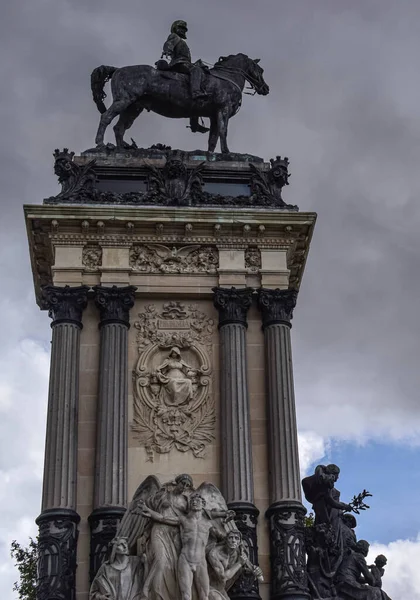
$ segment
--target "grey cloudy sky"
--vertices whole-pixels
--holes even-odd
[[[172,20],[186,18],[193,57],[213,62],[222,54],[241,52],[260,58],[271,93],[266,97],[245,97],[241,111],[230,124],[230,150],[270,157],[280,154],[290,157],[292,177],[285,194],[286,201],[320,213],[295,317],[293,331],[297,401],[305,464],[322,456],[332,439],[368,444],[374,440],[409,448],[420,445],[419,359],[420,339],[418,262],[420,254],[420,72],[420,3],[415,0],[259,0],[176,0],[112,0],[23,0],[3,5],[0,27],[1,74],[0,105],[1,273],[0,426],[0,591],[6,600],[14,597],[9,590],[14,576],[7,558],[10,540],[18,536],[24,541],[33,518],[38,514],[48,368],[49,319],[35,307],[21,204],[37,203],[58,190],[52,171],[52,149],[65,146],[77,152],[92,146],[99,116],[90,96],[89,74],[99,64],[124,65],[157,61]],[[159,142],[187,149],[205,147],[205,138],[189,133],[183,121],[171,121],[145,113],[130,132],[140,147]],[[396,566],[405,552],[418,561],[420,554],[417,532],[388,549]],[[389,592],[420,599],[420,582],[398,584]]]

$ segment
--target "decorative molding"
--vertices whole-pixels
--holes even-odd
[[[262,288],[258,290],[258,305],[262,314],[263,328],[267,327],[274,324],[284,324],[291,326],[290,322],[293,317],[293,311],[296,305],[298,292],[296,290],[264,289]]]
[[[52,326],[62,323],[73,323],[82,329],[82,314],[87,305],[89,287],[85,286],[71,287],[67,285],[63,287],[49,285],[42,287],[42,296],[43,308],[49,309],[49,317],[53,319]]]
[[[55,161],[54,170],[62,187],[60,194],[44,199],[44,204],[91,204],[181,206],[216,206],[257,207],[274,208],[291,211],[298,211],[298,206],[286,204],[281,197],[281,190],[288,182],[288,159],[279,157],[270,160],[271,166],[268,171],[262,160],[257,157],[230,154],[228,163],[237,160],[248,166],[247,170],[242,171],[243,183],[250,186],[251,195],[230,196],[204,191],[204,173],[211,159],[211,163],[215,162],[216,154],[203,153],[203,158],[207,159],[197,165],[197,160],[189,160],[189,153],[169,149],[158,155],[150,150],[142,149],[141,160],[137,166],[141,173],[139,180],[145,189],[141,191],[118,193],[100,190],[96,186],[96,171],[100,172],[102,182],[107,180],[104,176],[104,167],[97,164],[101,159],[101,153],[87,151],[91,155],[95,155],[94,159],[82,165],[74,161],[74,153],[64,149],[63,151],[55,150],[54,155]],[[237,175],[236,169],[226,164],[221,170],[221,174],[228,183]],[[251,163],[249,159],[263,165],[262,169]],[[128,153],[129,158],[134,158],[134,154]]]
[[[110,506],[94,510],[88,518],[91,531],[90,554],[90,566],[89,573],[90,583],[92,582],[99,568],[108,557],[109,549],[109,544],[116,534],[119,525],[126,509],[119,507],[114,507]]]
[[[259,510],[253,504],[244,502],[232,502],[228,504],[228,508],[235,511],[235,523],[242,536],[242,539],[247,549],[250,562],[255,566],[259,566],[258,557],[257,530]],[[229,597],[233,600],[251,600],[260,599],[258,581],[249,570],[244,570],[229,591]]]
[[[271,506],[265,515],[269,520],[270,542],[271,582],[271,591],[270,596],[271,600],[279,600],[283,599],[310,600],[310,595],[308,589],[308,585],[306,569],[305,542],[305,525],[304,518],[307,510],[300,503],[280,502]]]
[[[198,245],[192,245],[180,247],[170,247],[158,244],[151,244],[147,245],[135,245],[130,250],[130,266],[135,270],[147,273],[199,273],[216,274],[219,263],[218,252],[216,248]]]
[[[98,269],[98,267],[102,265],[102,247],[95,245],[87,245],[83,247],[82,256],[82,263],[86,268],[86,269],[94,271]]]
[[[146,450],[148,460],[153,460],[154,453],[168,453],[174,448],[182,452],[190,451],[197,457],[204,457],[206,447],[214,438],[215,416],[214,399],[212,393],[211,362],[214,321],[194,305],[186,306],[178,302],[169,302],[164,304],[160,310],[154,305],[147,305],[133,326],[138,330],[137,339],[139,357],[133,373],[134,405],[134,415],[132,430]]]
[[[32,205],[25,207],[25,211],[37,300],[41,307],[41,285],[52,285],[54,273],[67,271],[66,267],[54,268],[54,251],[56,246],[90,246],[131,248],[136,245],[142,246],[160,244],[169,247],[182,247],[188,244],[225,249],[244,249],[248,247],[256,247],[260,249],[284,250],[287,254],[287,267],[290,271],[289,288],[298,289],[302,278],[315,220],[314,213],[288,213],[246,210],[242,212],[240,222],[232,220],[229,211],[225,212],[209,208],[195,208],[192,213],[190,208],[126,207],[117,208],[108,206],[42,206]],[[245,239],[243,235],[243,221],[253,224],[251,234]],[[91,225],[87,233],[82,233],[80,223],[86,219]],[[185,223],[193,223],[193,235],[185,236]],[[134,222],[134,232],[127,232],[127,222]],[[132,270],[128,277],[134,277],[133,284],[138,280],[136,270]],[[264,235],[260,237],[258,227],[262,222],[265,228]],[[156,233],[156,223],[164,224],[164,228]],[[85,267],[83,277],[89,276],[89,272]],[[52,221],[58,223],[52,232]],[[220,225],[220,229],[214,230],[215,225]],[[139,218],[143,224],[139,228]],[[116,209],[119,215],[115,219]]]
[[[276,238],[267,236],[263,239],[256,237],[247,238],[245,242],[243,237],[234,235],[221,235],[216,237],[212,235],[195,235],[187,238],[183,233],[164,234],[127,234],[126,230],[117,234],[113,233],[99,234],[94,233],[82,234],[78,232],[53,234],[51,240],[53,244],[67,245],[98,244],[100,243],[101,247],[120,245],[127,247],[133,247],[137,245],[174,244],[180,245],[189,242],[198,245],[213,245],[218,248],[233,247],[239,247],[243,248],[252,245],[257,245],[261,249],[287,249],[296,245],[296,236],[288,232],[288,237],[279,237],[279,231]]]
[[[77,563],[76,555],[77,549],[78,530],[77,525],[81,519],[75,511],[68,509],[51,509],[44,512],[35,520],[39,527],[38,548],[38,572],[36,596],[38,600],[75,600],[75,578]]]
[[[247,327],[247,313],[252,301],[253,290],[250,288],[224,288],[217,287],[213,288],[214,296],[214,306],[219,310],[219,329],[225,325],[233,323],[242,325]]]
[[[261,267],[261,249],[254,247],[248,247],[245,251],[245,268],[254,273],[258,272]]]
[[[129,310],[134,306],[136,286],[131,286],[119,287],[115,285],[111,287],[93,286],[95,303],[100,312],[100,327],[112,323],[119,323],[129,327]]]

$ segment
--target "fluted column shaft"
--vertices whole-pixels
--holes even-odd
[[[252,448],[250,420],[249,392],[248,388],[246,339],[247,313],[252,301],[252,289],[236,289],[214,288],[214,303],[219,312],[220,352],[221,437],[221,447],[222,491],[230,509],[236,510],[235,520],[244,540],[248,544],[250,560],[258,566],[258,553],[256,527],[259,512],[254,503]],[[254,578],[244,573],[236,582],[229,592],[231,598],[243,600],[259,598],[258,584]]]
[[[270,502],[272,503],[282,500],[288,500],[301,501],[301,492],[296,418],[290,328],[287,324],[274,323],[264,329],[267,379],[267,415],[270,463],[269,476]]]
[[[251,440],[249,399],[247,375],[246,336],[246,329],[244,325],[237,323],[228,323],[220,327],[220,363],[222,368],[220,373],[222,446],[222,489],[227,502],[253,502],[254,498],[253,485],[252,449]]]
[[[75,595],[76,554],[79,516],[76,511],[77,493],[77,451],[80,339],[82,313],[87,304],[87,287],[66,287],[46,286],[43,290],[44,307],[49,309],[49,315],[53,320],[49,391],[42,502],[42,511],[37,520],[39,527],[39,558],[37,598],[45,600],[51,598],[73,599]]]
[[[125,507],[127,500],[127,444],[128,426],[127,405],[128,383],[128,326],[120,323],[106,323],[101,328],[100,370],[99,393],[98,422],[94,507],[99,507],[108,505]]]
[[[272,571],[271,590],[271,600],[306,600],[309,596],[306,573],[304,542],[304,516],[306,511],[301,502],[301,492],[292,359],[290,331],[292,318],[298,292],[291,290],[278,290],[259,289],[258,302],[262,315],[265,343],[269,475],[270,506],[267,513],[270,525],[270,550]]]
[[[127,503],[128,396],[128,345],[129,311],[134,304],[135,287],[107,287],[95,286],[95,301],[100,313],[100,362],[96,457],[94,496],[94,510],[89,519],[91,527],[91,555],[90,576],[93,577],[105,557],[108,543],[114,536],[120,519],[124,513]]]
[[[42,500],[42,510],[53,508],[76,508],[77,445],[77,425],[80,347],[80,325],[63,322],[52,325],[52,336],[47,427],[44,466],[44,474]]]

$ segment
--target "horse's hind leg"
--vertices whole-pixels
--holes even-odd
[[[210,131],[208,145],[208,151],[213,153],[215,149],[218,141],[219,135],[217,118],[215,117],[211,117],[210,122]]]
[[[140,114],[143,110],[143,106],[133,103],[120,114],[120,117],[113,129],[115,134],[116,144],[117,147],[122,147],[124,144],[124,137],[125,131],[129,129],[132,125],[134,121]]]
[[[128,107],[131,102],[128,98],[123,100],[114,101],[108,109],[101,115],[100,123],[95,140],[95,144],[99,145],[103,144],[104,139],[104,135],[107,127],[116,116],[124,111]]]

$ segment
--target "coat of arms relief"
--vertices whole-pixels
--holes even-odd
[[[214,399],[212,393],[212,337],[215,322],[195,305],[186,306],[178,302],[163,303],[161,308],[154,305],[146,306],[134,325],[137,330],[137,344],[139,355],[133,374],[134,404],[134,414],[132,428],[141,445],[145,447],[148,459],[153,461],[154,453],[168,453],[174,448],[182,452],[190,451],[197,457],[204,457],[206,446],[214,439],[215,417]]]

